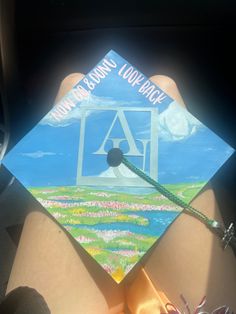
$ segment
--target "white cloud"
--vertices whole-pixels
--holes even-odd
[[[170,104],[168,108],[159,115],[158,124],[158,133],[160,138],[167,141],[178,141],[186,138],[194,134],[199,128],[203,126],[201,122],[197,119],[184,108],[181,107],[178,103],[174,101]]]
[[[106,170],[99,174],[99,177],[113,178],[117,178],[116,171],[118,170],[122,176],[126,177],[127,178],[135,178],[139,177],[123,164],[121,164],[117,167],[110,167]]]
[[[158,137],[166,141],[179,141],[189,137],[195,133],[199,128],[204,127],[204,125],[196,118],[184,108],[180,106],[177,102],[173,101],[166,110],[159,114],[158,119]],[[138,133],[140,137],[141,136],[149,134],[150,130],[150,124],[145,124],[144,128]]]
[[[21,153],[19,154],[25,157],[34,158],[36,158],[34,159],[45,157],[43,156],[47,156],[56,155],[56,153],[51,152],[35,151],[37,152]]]
[[[188,179],[195,180],[196,180],[196,181],[201,179],[201,177],[199,176],[188,176]]]
[[[53,127],[65,127],[72,124],[81,119],[81,108],[79,107],[92,107],[90,106],[99,107],[106,106],[110,107],[114,106],[116,107],[140,105],[140,101],[124,101],[120,100],[118,101],[113,99],[109,97],[102,97],[96,96],[92,94],[89,94],[89,96],[81,101],[82,102],[78,102],[76,106],[70,111],[59,121],[56,120],[51,116],[50,111],[40,122],[41,125],[49,125]],[[87,116],[91,114],[91,111],[88,110],[86,113]]]

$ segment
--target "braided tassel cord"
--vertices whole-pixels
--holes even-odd
[[[162,185],[150,177],[134,165],[127,160],[123,155],[121,162],[134,173],[151,185],[164,196],[174,203],[182,208],[187,212],[197,218],[201,221],[209,228],[213,231],[218,234],[222,241],[224,250],[230,243],[235,250],[236,246],[236,238],[234,235],[234,227],[232,223],[226,231],[220,224],[220,223],[212,219],[210,219],[204,214],[179,198],[168,190]]]

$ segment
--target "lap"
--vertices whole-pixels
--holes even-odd
[[[83,249],[75,243],[49,215],[41,211],[33,211],[26,219],[20,242],[7,289],[8,292],[19,286],[26,285],[36,289],[45,299],[53,313],[83,313],[90,314],[119,313],[123,308],[124,303],[123,286],[128,283],[132,276],[126,279],[122,285],[117,285]],[[180,292],[186,297],[190,304],[197,305],[205,294],[209,302],[213,307],[227,303],[232,309],[236,308],[233,292],[236,291],[236,265],[233,253],[229,247],[225,252],[221,248],[218,238],[200,222],[197,219],[183,213],[175,221],[148,256],[143,260],[142,264],[154,283],[161,287],[171,301],[181,308]],[[208,185],[201,194],[193,201],[193,205],[212,218],[222,220],[212,188]],[[184,106],[184,103],[174,81],[164,76],[155,76],[151,79],[165,91]],[[72,74],[62,82],[57,98],[57,101],[78,81],[82,78],[82,74]]]

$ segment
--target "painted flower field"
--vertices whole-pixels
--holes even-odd
[[[31,188],[30,191],[37,199],[50,213],[82,246],[113,278],[116,282],[120,282],[133,267],[162,234],[169,225],[178,215],[181,209],[157,192],[147,194],[118,192],[112,189],[108,190],[103,190],[92,187],[64,186],[66,187],[43,187]],[[204,184],[200,183],[198,184],[190,184],[166,185],[167,188],[188,203]]]

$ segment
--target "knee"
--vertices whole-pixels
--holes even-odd
[[[55,102],[56,103],[68,92],[85,76],[81,73],[73,73],[71,74],[70,74],[63,79],[60,85],[59,90],[56,97]]]
[[[154,82],[154,83],[158,85],[164,90],[172,90],[177,88],[177,84],[176,84],[175,80],[168,76],[162,75],[154,75],[150,77],[150,80]]]
[[[72,73],[68,75],[62,80],[61,85],[63,87],[69,87],[71,88],[83,78],[85,76],[81,73]]]
[[[167,94],[179,103],[181,106],[186,107],[179,91],[176,83],[175,80],[167,76],[163,75],[155,75],[149,78],[152,81],[158,86]]]

